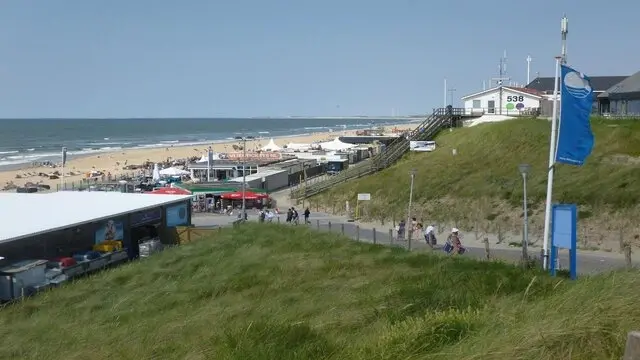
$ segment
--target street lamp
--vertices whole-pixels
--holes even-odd
[[[530,170],[531,166],[528,164],[520,164],[518,167],[523,179],[523,226],[524,224],[523,233],[522,247],[523,255],[523,260],[525,267],[528,257],[528,215],[527,192],[527,176]]]
[[[253,136],[237,136],[236,139],[242,141],[243,145],[243,171],[242,194],[242,210],[241,214],[243,222],[247,218],[246,211],[246,199],[245,195],[246,189],[246,144],[247,140],[252,140],[256,138]]]
[[[413,231],[412,223],[411,218],[411,211],[412,203],[413,191],[414,181],[416,172],[415,168],[410,171],[411,180],[410,185],[410,190],[408,208],[408,220],[405,226],[405,229],[409,229],[408,234],[408,249],[410,252],[411,248],[411,243]]]

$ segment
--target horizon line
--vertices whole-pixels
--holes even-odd
[[[421,118],[429,115],[426,114],[414,114],[416,115],[396,116],[360,116],[356,115],[352,116],[282,116],[284,117],[272,116],[232,117],[103,117],[20,117],[0,117],[0,121],[13,120],[146,120],[150,119],[161,120],[182,120],[199,119],[222,120],[227,120],[236,119],[240,120],[257,119],[271,119],[275,120],[296,119],[310,120],[317,119],[406,119]]]

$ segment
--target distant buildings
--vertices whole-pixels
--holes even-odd
[[[631,76],[627,77],[598,95],[597,98],[599,112],[603,114],[609,114],[619,116],[640,116],[640,71]]]
[[[465,112],[476,114],[530,115],[551,116],[554,85],[554,77],[537,77],[524,87],[499,86],[462,97]],[[640,116],[640,71],[630,76],[594,76],[590,77],[594,93],[593,112],[607,116]]]

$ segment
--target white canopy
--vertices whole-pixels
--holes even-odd
[[[260,149],[263,151],[278,151],[282,149],[281,147],[276,144],[275,143],[273,139],[274,138],[271,138],[268,144]]]
[[[337,151],[349,149],[355,147],[355,145],[343,142],[338,139],[340,138],[336,138],[332,141],[328,142],[320,143],[321,148],[325,150],[330,150]]]
[[[289,149],[296,150],[309,148],[310,146],[309,144],[295,143],[291,142],[286,145],[287,149]]]
[[[197,160],[196,163],[204,163],[208,161],[207,153],[206,153],[202,155],[201,159]],[[218,154],[218,153],[213,152],[212,155],[212,160],[219,160],[220,158]]]
[[[152,173],[152,177],[153,181],[158,181],[160,178],[159,168],[157,163],[155,164],[154,165],[153,171]]]
[[[168,167],[170,168],[163,169],[159,171],[159,174],[163,176],[177,176],[190,174],[190,172],[173,167]]]

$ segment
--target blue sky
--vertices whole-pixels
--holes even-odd
[[[640,30],[639,1],[619,0],[614,7],[596,0],[481,1],[432,2],[424,0],[236,0],[232,1],[214,0],[0,0],[0,118],[51,117],[196,117],[319,115],[380,115],[425,113],[443,104],[443,78],[448,78],[449,85],[456,89],[455,98],[481,89],[483,81],[497,75],[499,57],[507,50],[509,76],[523,84],[526,79],[526,55],[532,54],[532,75],[551,76],[560,47],[559,32],[561,14],[568,13],[569,27],[568,63],[589,75],[629,75],[640,69],[640,50],[633,45]]]

